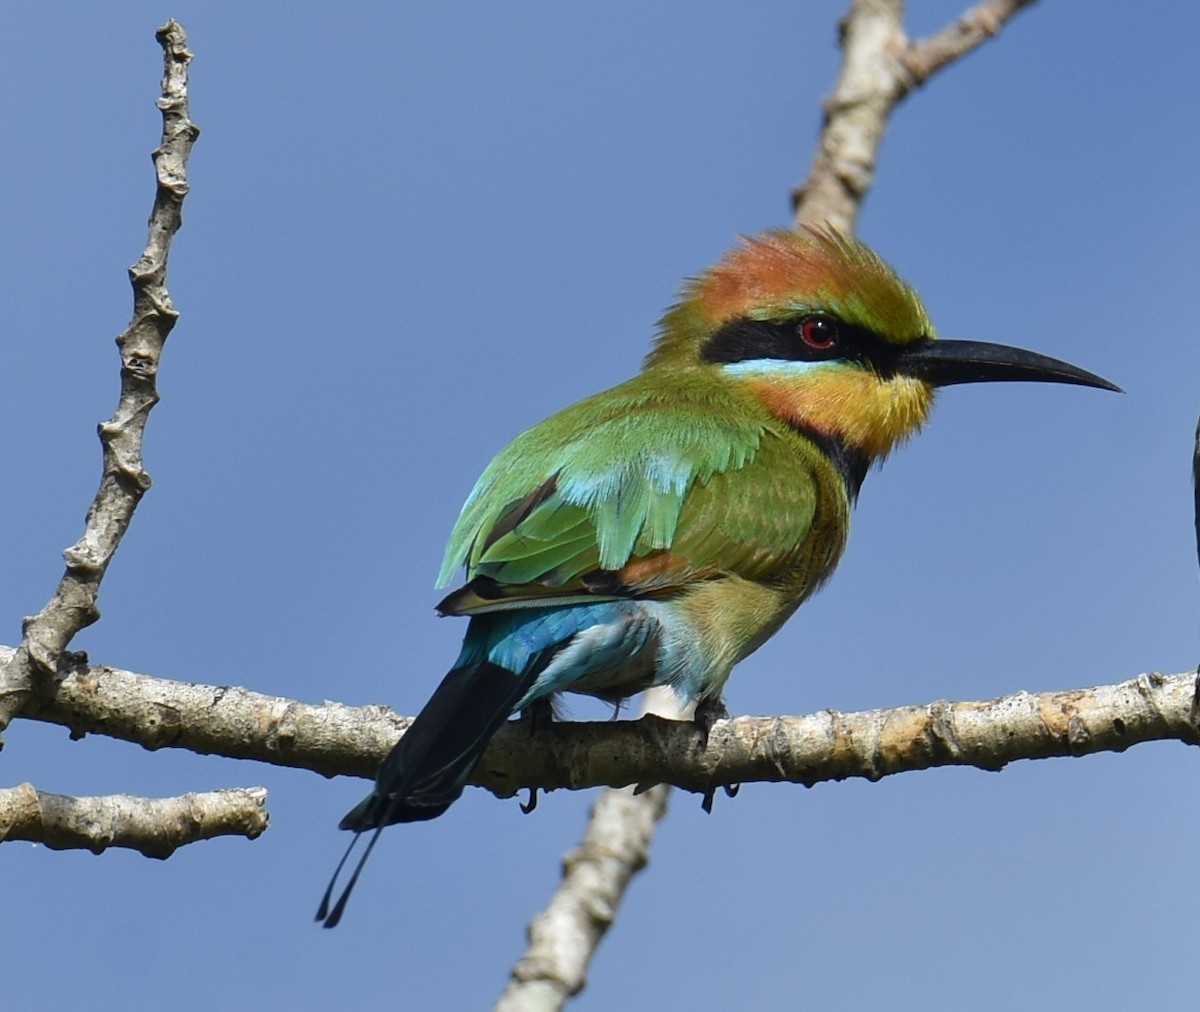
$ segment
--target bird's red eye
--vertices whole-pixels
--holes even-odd
[[[838,336],[838,329],[836,321],[824,316],[814,316],[803,319],[798,328],[799,335],[808,346],[816,350],[826,350],[830,348],[836,343]]]

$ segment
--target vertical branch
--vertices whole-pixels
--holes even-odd
[[[903,0],[854,0],[850,11],[839,27],[843,57],[842,66],[833,92],[824,102],[824,121],[807,181],[793,192],[794,225],[827,223],[844,232],[852,232],[862,201],[873,184],[877,155],[890,113],[898,100],[899,56],[907,42],[903,28]]]
[[[129,270],[134,299],[133,319],[116,341],[121,355],[121,388],[116,411],[98,427],[103,451],[103,470],[99,487],[86,515],[84,533],[64,554],[66,569],[51,598],[37,615],[25,619],[22,643],[0,673],[0,731],[21,711],[39,680],[53,674],[74,635],[100,617],[96,602],[102,579],[150,479],[142,464],[142,440],[147,417],[157,400],[156,377],[163,345],[178,316],[166,288],[166,270],[171,241],[181,224],[181,207],[188,190],[186,163],[198,131],[188,115],[188,66],[192,58],[183,27],[172,19],[155,33],[164,53],[164,69],[158,106],[164,116],[161,143],[153,155],[158,186],[149,222],[149,236],[142,256]]]

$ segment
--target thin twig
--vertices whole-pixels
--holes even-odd
[[[111,846],[132,849],[148,857],[166,859],[182,846],[215,837],[236,835],[254,839],[267,828],[266,790],[260,787],[230,789],[158,799],[121,795],[97,797],[69,797],[41,792],[29,783],[0,791],[0,842],[29,841],[42,843],[52,849],[87,849],[98,855]]]
[[[833,92],[824,103],[825,120],[807,180],[793,192],[795,225],[827,223],[845,232],[851,233],[864,200],[873,183],[878,152],[892,111],[916,86],[996,34],[1013,15],[1034,0],[989,0],[965,12],[957,21],[926,39],[910,43],[903,28],[903,0],[854,0],[840,31],[844,62]]]
[[[922,84],[933,74],[999,33],[1007,21],[1023,8],[1031,5],[1037,0],[986,0],[963,14],[957,21],[925,39],[909,42],[901,56],[901,61],[910,76],[909,87],[903,92]]]
[[[56,671],[60,659],[77,632],[98,619],[97,598],[103,576],[151,479],[142,465],[142,439],[147,417],[157,400],[156,378],[162,347],[178,316],[165,286],[168,254],[172,240],[181,223],[181,206],[187,191],[186,162],[198,130],[188,117],[187,72],[191,57],[183,28],[172,20],[156,32],[165,57],[159,106],[163,117],[162,140],[154,155],[157,186],[145,251],[129,271],[134,297],[134,312],[128,328],[116,339],[121,355],[121,390],[115,414],[98,428],[104,454],[101,482],[86,516],[83,536],[63,553],[67,568],[50,600],[37,615],[25,619],[21,646],[0,670],[0,732],[24,708],[35,686]]]

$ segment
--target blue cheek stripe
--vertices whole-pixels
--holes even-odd
[[[834,359],[813,362],[775,359],[752,359],[722,365],[722,371],[729,375],[740,376],[780,376],[812,374],[821,371],[842,368],[847,364],[842,360]]]

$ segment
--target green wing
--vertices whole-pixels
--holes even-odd
[[[813,526],[817,503],[815,467],[824,461],[811,444],[780,426],[744,394],[690,372],[670,381],[644,376],[570,407],[517,437],[488,467],[468,499],[451,536],[439,580],[443,586],[465,562],[469,585],[442,602],[443,612],[468,613],[556,599],[667,593],[689,582],[730,573],[761,579],[790,564]]]

